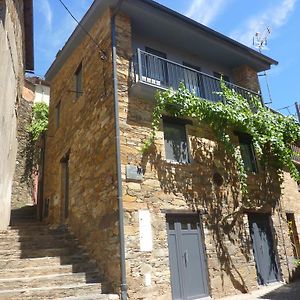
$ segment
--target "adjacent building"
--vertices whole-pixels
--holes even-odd
[[[277,62],[231,39],[150,0],[107,1],[95,1],[81,22],[89,36],[78,26],[46,74],[46,78],[51,84],[49,127],[46,138],[43,194],[41,198],[45,220],[52,225],[67,224],[96,261],[106,283],[105,289],[120,293],[123,299],[194,299],[209,297],[216,298],[232,294],[245,293],[266,284],[278,281],[288,281],[294,269],[294,256],[287,219],[293,221],[294,230],[300,227],[300,217],[296,200],[300,198],[297,183],[286,173],[285,188],[282,196],[275,170],[261,171],[250,139],[241,133],[234,139],[245,151],[244,161],[249,172],[249,185],[252,201],[256,201],[258,209],[246,210],[235,219],[229,215],[239,203],[237,184],[233,172],[233,162],[224,159],[224,151],[209,127],[198,127],[188,120],[163,117],[153,150],[142,154],[141,149],[150,133],[156,91],[172,87],[176,89],[181,81],[199,96],[217,102],[221,74],[231,87],[243,95],[260,93],[258,73],[268,69]]]
[[[33,55],[33,31],[32,0],[17,1],[11,0],[2,0],[0,3],[0,91],[0,145],[1,143],[0,152],[0,229],[5,229],[9,223],[11,203],[11,194],[13,178],[15,168],[17,148],[17,141],[16,136],[17,132],[18,110],[18,105],[22,97],[22,91],[24,83],[24,71],[32,71],[34,66]]]

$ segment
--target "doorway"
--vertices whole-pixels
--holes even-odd
[[[179,215],[171,214],[167,216],[168,236],[169,256],[171,276],[172,291],[173,299],[178,300],[198,299],[209,295],[208,288],[208,273],[204,249],[204,245],[201,230],[200,216],[198,214],[188,215]]]

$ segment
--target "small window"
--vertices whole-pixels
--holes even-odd
[[[80,97],[82,94],[83,93],[82,88],[82,64],[81,62],[77,69],[75,73],[75,87],[76,99]]]
[[[223,78],[224,81],[229,82],[230,82],[230,80],[229,76],[223,74],[218,72],[215,72],[213,73],[214,77],[215,77],[219,79]]]
[[[183,163],[189,163],[188,148],[188,144],[187,140],[185,124],[181,123],[173,122],[166,120],[163,121],[164,132],[165,155],[166,159],[171,161]]]
[[[254,148],[253,145],[251,136],[250,136],[246,134],[238,133],[239,142],[240,146],[241,153],[244,164],[245,170],[248,172],[252,172],[257,173],[258,171],[257,165]]]
[[[61,101],[59,101],[55,108],[55,122],[56,128],[59,128],[60,126],[60,115],[61,105]]]

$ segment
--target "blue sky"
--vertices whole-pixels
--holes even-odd
[[[295,114],[294,101],[300,102],[300,77],[299,73],[300,67],[300,40],[299,36],[300,26],[300,0],[192,0],[159,0],[158,2],[189,17],[241,42],[252,47],[252,38],[256,32],[263,33],[269,26],[272,32],[268,38],[268,44],[262,52],[280,62],[278,66],[274,66],[267,74],[273,102],[271,106],[276,109],[292,106],[288,109],[280,110],[286,114]],[[54,59],[58,50],[63,46],[77,24],[57,0],[34,0],[35,34],[35,69],[37,75],[43,76]],[[94,0],[64,0],[64,2],[78,19],[82,17]],[[268,101],[269,97],[266,88],[264,77],[261,77],[261,84],[265,100]]]

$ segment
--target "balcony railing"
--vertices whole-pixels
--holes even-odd
[[[199,97],[216,102],[219,101],[223,101],[222,96],[216,93],[221,91],[220,79],[201,72],[189,67],[165,59],[138,49],[136,54],[133,59],[134,73],[134,79],[135,83],[140,82],[164,89],[167,89],[171,87],[176,90],[181,82],[183,82],[186,88],[195,93]],[[260,94],[254,92],[226,81],[226,85],[230,88],[234,90],[245,98],[249,99],[254,96],[261,98]]]
[[[293,160],[298,163],[300,163],[300,148],[296,146],[292,146],[293,154]]]

